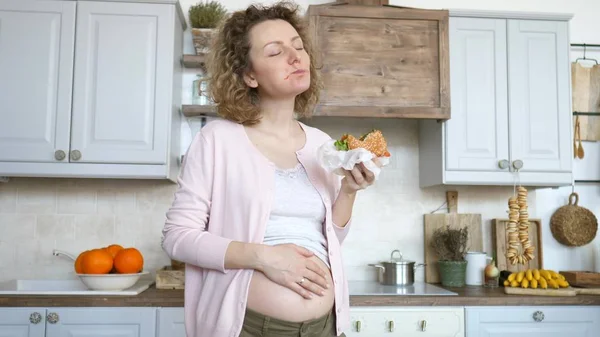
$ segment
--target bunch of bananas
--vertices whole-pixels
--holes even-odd
[[[567,288],[569,285],[564,276],[552,270],[547,270],[530,269],[523,271],[511,273],[503,283],[505,287],[517,287],[538,289],[536,288],[546,289],[550,288],[552,289]]]

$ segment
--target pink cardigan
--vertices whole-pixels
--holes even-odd
[[[163,249],[172,258],[186,263],[185,282],[185,327],[187,337],[239,337],[243,323],[249,285],[254,269],[224,269],[224,259],[227,247],[232,240],[245,242],[262,243],[266,222],[269,216],[274,185],[274,168],[250,141],[242,125],[224,120],[217,120],[207,124],[194,138],[186,154],[178,180],[178,186],[172,206],[166,214],[167,219],[163,231]],[[307,137],[306,145],[297,152],[297,156],[320,195],[326,207],[326,220],[324,227],[329,249],[329,255],[335,291],[335,309],[337,316],[337,336],[349,326],[349,300],[348,287],[342,263],[341,244],[349,230],[350,222],[341,228],[332,222],[332,206],[340,190],[340,177],[326,172],[316,161],[316,152],[319,146],[331,138],[320,130],[301,124]]]

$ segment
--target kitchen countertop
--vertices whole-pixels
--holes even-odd
[[[572,297],[558,297],[507,295],[503,293],[503,288],[492,289],[488,288],[467,286],[463,288],[443,288],[457,294],[455,295],[412,295],[384,294],[376,295],[370,294],[350,296],[350,306],[505,306],[542,305],[600,305],[600,296],[588,295],[579,295]],[[103,307],[113,306],[118,307],[184,307],[184,290],[160,290],[151,285],[149,289],[136,296],[48,296],[20,295],[0,296],[0,307],[90,307],[94,306]]]

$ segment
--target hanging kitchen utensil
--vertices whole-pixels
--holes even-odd
[[[389,261],[383,261],[378,264],[369,264],[369,266],[378,268],[378,280],[382,285],[410,286],[414,284],[414,273],[417,268],[421,266],[425,266],[425,264],[416,264],[414,261],[404,260],[402,255],[399,250],[393,250]],[[399,257],[394,259],[394,253],[398,253]]]
[[[565,245],[578,247],[589,243],[596,237],[598,226],[597,219],[593,213],[586,208],[578,206],[579,198],[578,194],[574,192],[569,195],[569,204],[561,207],[553,214],[550,220],[550,226],[552,234],[557,241]]]
[[[579,144],[578,145],[578,151],[577,155],[579,159],[583,159],[584,157],[584,150],[582,144],[581,133],[580,122],[578,122],[577,127],[577,131]]]
[[[579,123],[579,115],[576,116],[574,131],[573,134],[573,154],[574,158],[577,158],[578,154],[577,137],[577,131]]]

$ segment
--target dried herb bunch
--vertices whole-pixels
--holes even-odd
[[[433,235],[430,244],[438,256],[441,261],[459,261],[464,260],[464,258],[468,249],[467,244],[469,232],[467,227],[456,229],[448,227],[443,228],[443,227],[436,230]]]
[[[208,2],[201,2],[195,5],[190,6],[188,14],[192,28],[215,28],[223,18],[225,18],[227,14],[227,11],[223,5],[216,1],[210,1]]]

